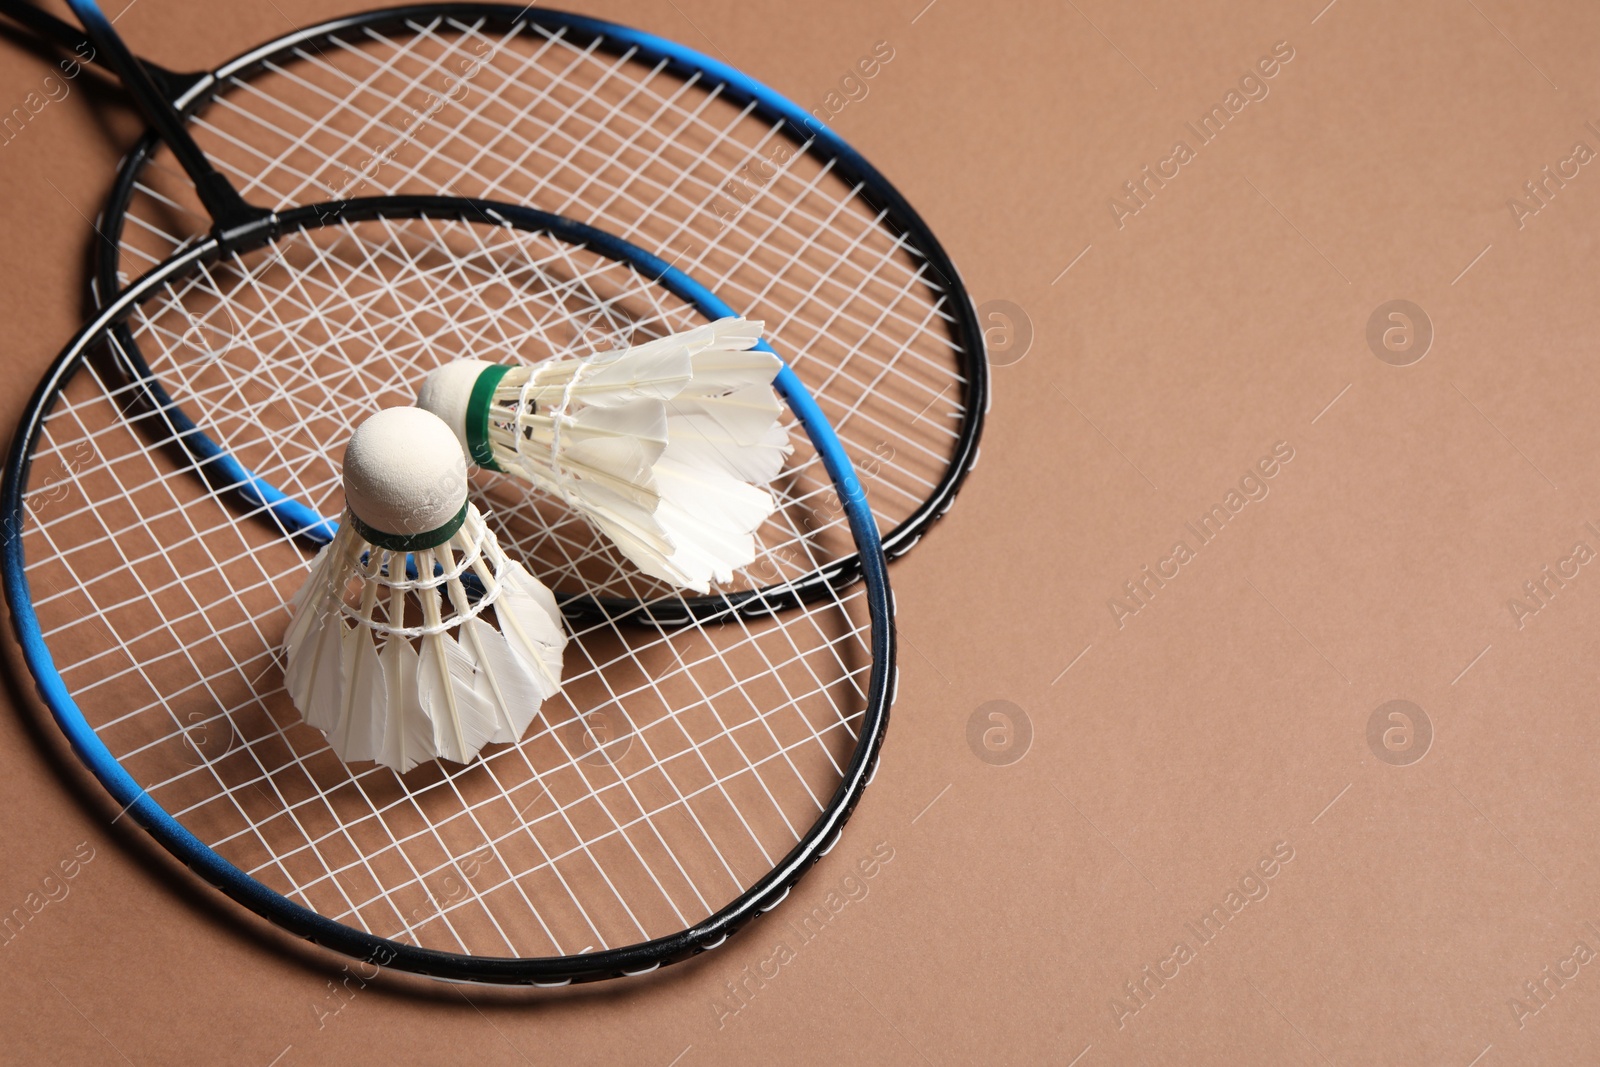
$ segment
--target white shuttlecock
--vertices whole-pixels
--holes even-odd
[[[343,471],[346,507],[338,532],[313,561],[310,576],[295,598],[286,639],[286,687],[305,722],[324,731],[334,752],[343,760],[373,760],[402,772],[431,757],[469,763],[486,743],[517,741],[544,700],[559,690],[565,634],[552,592],[506,555],[467,494],[467,464],[454,434],[436,416],[414,407],[380,411],[358,427],[347,446]],[[483,617],[491,608],[498,626]]]
[[[760,339],[762,323],[732,317],[644,344],[586,358],[550,360],[530,367],[462,360],[431,371],[419,394],[418,405],[442,417],[478,466],[517,475],[567,502],[587,518],[646,574],[703,593],[755,559],[755,532],[775,509],[773,496],[761,486],[776,477],[792,447],[779,419],[784,409],[771,384],[782,363],[775,354],[752,349]]]

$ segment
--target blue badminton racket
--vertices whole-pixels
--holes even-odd
[[[240,455],[273,455],[285,470],[320,469],[319,439],[240,421],[213,452],[195,441],[196,429],[137,367],[119,327],[133,337],[188,335],[188,358],[218,391],[253,388],[231,375],[227,357],[241,345],[274,351],[283,397],[313,392],[326,412],[365,400],[363,374],[408,376],[417,357],[480,343],[485,330],[577,350],[598,331],[658,335],[729,314],[730,308],[692,278],[628,242],[548,213],[492,201],[431,196],[363,197],[285,210],[256,210],[215,174],[91,0],[72,0],[72,8],[217,213],[214,226],[122,290],[64,349],[30,401],[5,470],[3,572],[13,625],[41,696],[81,760],[123,810],[191,869],[241,904],[298,935],[360,959],[448,979],[555,985],[643,972],[709,949],[778,901],[838,836],[871,774],[883,736],[894,682],[894,643],[883,553],[861,483],[823,413],[789,368],[775,382],[801,431],[792,477],[824,482],[841,503],[828,535],[847,538],[865,579],[771,618],[745,618],[731,603],[717,623],[684,608],[682,627],[650,626],[600,610],[571,633],[564,688],[517,744],[492,745],[471,765],[429,762],[401,776],[380,766],[341,763],[293,708],[281,680],[287,608],[333,500],[330,491],[276,497]],[[499,500],[482,498],[508,529],[535,540],[550,524],[526,497]],[[576,587],[593,559],[548,553],[538,557]],[[798,544],[817,536],[793,512],[774,517]],[[205,290],[205,318],[177,297]]]

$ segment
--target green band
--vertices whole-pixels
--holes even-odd
[[[498,471],[502,470],[495,461],[489,439],[489,415],[495,390],[500,382],[511,368],[504,365],[494,365],[485,369],[474,382],[465,413],[465,430],[468,452],[473,462],[484,469]]]
[[[456,515],[438,528],[420,533],[403,535],[380,531],[369,526],[351,511],[347,512],[355,532],[372,546],[394,552],[413,552],[434,548],[449,540],[462,526],[468,513],[469,503],[464,503]]]

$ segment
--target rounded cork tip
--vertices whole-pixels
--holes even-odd
[[[353,433],[344,455],[343,478],[346,502],[355,518],[373,530],[399,537],[408,537],[447,527],[466,505],[468,484],[466,459],[459,441],[449,426],[436,415],[418,407],[384,409],[364,421]]]

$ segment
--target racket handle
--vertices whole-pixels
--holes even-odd
[[[39,41],[68,53],[85,66],[92,64],[95,54],[92,43],[82,30],[25,0],[0,0],[0,14],[31,33]],[[177,73],[140,57],[139,62],[153,77],[167,99],[175,100],[199,82],[203,76],[195,73]],[[109,72],[91,67],[101,76],[109,76]]]
[[[198,195],[218,232],[225,232],[270,215],[269,211],[248,204],[226,178],[217,171],[189,134],[183,120],[162,93],[148,69],[133,55],[94,0],[66,0],[95,49],[104,54],[149,125],[170,149],[195,186]]]

